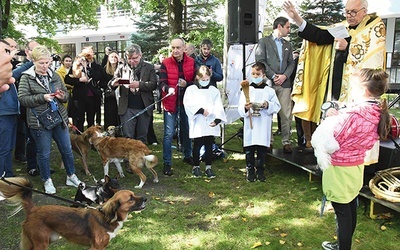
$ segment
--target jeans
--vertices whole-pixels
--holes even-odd
[[[12,152],[15,146],[16,139],[17,125],[17,115],[2,115],[0,118],[0,177],[2,176],[6,177],[10,177],[14,176],[12,169]]]
[[[69,131],[67,127],[61,124],[51,130],[43,129],[30,129],[31,134],[35,142],[37,149],[37,158],[40,171],[41,179],[45,181],[50,178],[50,157],[52,142],[52,138],[54,139],[61,154],[65,169],[68,176],[75,174],[74,158],[71,145]]]
[[[177,113],[173,113],[164,111],[163,115],[164,121],[164,126],[163,149],[163,157],[164,165],[171,165],[172,161],[172,142],[175,131],[176,125],[180,126],[179,129],[180,131],[179,136],[182,143],[183,148],[183,152],[184,158],[190,158],[192,154],[192,146],[191,141],[189,137],[189,129],[188,118],[186,114],[183,106],[179,107],[180,119],[180,124],[177,124]]]
[[[26,136],[26,151],[27,165],[27,169],[28,173],[31,169],[36,169],[37,167],[37,150],[35,142],[31,134],[31,133],[30,129],[27,129]]]

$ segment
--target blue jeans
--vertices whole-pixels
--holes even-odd
[[[0,118],[0,176],[8,177],[12,177],[14,175],[12,169],[12,152],[15,146],[16,139],[17,125],[17,115],[2,115]]]
[[[175,131],[176,125],[180,126],[180,133],[179,137],[182,142],[184,158],[190,158],[192,154],[192,145],[191,141],[189,137],[189,129],[188,118],[186,114],[183,106],[181,106],[179,110],[180,110],[180,124],[177,124],[177,113],[173,113],[164,111],[163,115],[164,121],[164,126],[163,149],[163,160],[165,165],[172,165],[172,142]]]
[[[61,154],[65,169],[68,176],[75,174],[74,158],[71,145],[69,132],[67,127],[60,124],[51,130],[43,129],[30,129],[31,134],[35,142],[37,149],[37,159],[40,171],[41,179],[45,181],[50,178],[50,157],[52,142],[52,138],[54,139]]]

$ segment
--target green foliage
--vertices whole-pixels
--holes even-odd
[[[171,7],[171,3],[164,1],[146,1],[138,0],[142,7],[139,12],[140,20],[136,23],[138,32],[132,35],[131,40],[141,46],[145,58],[150,61],[157,62],[160,49],[164,48],[163,53],[167,50],[170,38],[178,35],[184,38],[188,42],[192,43],[197,47],[204,38],[211,38],[214,44],[213,52],[217,57],[222,58],[223,52],[223,25],[216,22],[216,17],[214,11],[216,8],[220,7],[223,1],[219,0],[195,1],[187,1],[185,10],[187,14],[178,28],[174,28],[173,33],[169,27],[177,23],[172,24],[169,15],[172,14],[166,10]],[[174,15],[180,15],[183,17],[184,13],[178,13],[174,12]],[[171,54],[167,51],[166,55]],[[179,29],[182,31],[176,33]]]
[[[28,1],[18,0],[16,1],[6,0],[1,2],[2,26],[2,37],[12,37],[19,41],[23,40],[24,34],[19,30],[17,30],[16,25],[29,26],[27,27],[33,26],[39,37],[52,37],[58,29],[66,31],[78,26],[83,25],[95,28],[97,27],[98,21],[96,18],[96,10],[103,1],[99,0],[82,0],[78,1],[66,0],[61,1],[55,0],[48,0]]]

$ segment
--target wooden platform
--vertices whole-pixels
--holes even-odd
[[[268,154],[267,160],[268,162],[268,158],[273,158],[284,162],[302,169],[309,173],[309,177],[310,181],[316,180],[315,179],[315,177],[319,178],[322,176],[322,172],[318,169],[316,158],[313,153],[300,152],[300,148],[298,147],[293,147],[292,149],[293,153],[285,153],[284,154],[283,149],[274,149],[271,151],[273,152]]]
[[[368,187],[363,187],[358,195],[369,200],[369,217],[373,219],[374,219],[378,218],[380,214],[391,212],[391,210],[393,210],[399,213],[400,213],[400,203],[397,203],[388,201],[381,199],[376,198],[373,193],[372,193]]]

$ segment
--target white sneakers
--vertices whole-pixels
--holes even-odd
[[[54,186],[51,178],[50,178],[46,180],[44,184],[45,193],[51,194],[55,194],[56,193],[56,189]],[[66,183],[66,185],[76,187],[78,187],[81,182],[75,174],[74,174],[70,176],[67,176]]]
[[[66,185],[71,186],[78,187],[81,182],[75,174],[74,174],[70,176],[67,176],[66,183]]]
[[[56,192],[56,190],[52,182],[52,179],[50,178],[46,180],[44,184],[45,193],[51,194],[55,194]]]

